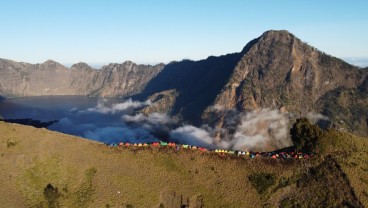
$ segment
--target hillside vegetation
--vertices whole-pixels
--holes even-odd
[[[311,159],[283,159],[232,157],[190,150],[176,150],[168,148],[139,148],[111,147],[92,141],[42,129],[0,122],[0,207],[177,207],[189,204],[189,207],[257,207],[359,207],[368,206],[368,140],[351,134],[334,131],[327,132],[319,142],[320,153]]]

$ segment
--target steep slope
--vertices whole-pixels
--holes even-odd
[[[257,43],[245,54],[237,65],[229,81],[221,93],[217,98],[215,103],[227,108],[236,108],[240,110],[252,110],[260,108],[278,108],[285,107],[287,111],[298,112],[303,115],[312,110],[314,105],[325,93],[340,87],[353,88],[357,88],[364,79],[367,73],[336,58],[327,55],[307,45],[290,33],[286,31],[268,31],[262,35]]]
[[[362,113],[353,115],[352,112],[348,112],[347,121],[351,123],[356,119],[362,122],[358,126],[364,128],[363,133],[367,131],[367,125],[364,120],[368,116],[366,112],[367,106],[363,100],[367,97],[360,89],[365,87],[364,82],[367,78],[368,71],[360,69],[346,63],[339,59],[329,56],[306,44],[287,31],[267,31],[258,40],[240,60],[232,73],[228,82],[216,98],[214,105],[220,106],[224,109],[236,109],[239,111],[250,111],[264,108],[279,109],[290,112],[297,116],[305,116],[310,112],[319,112],[328,114],[332,118],[331,122],[337,124],[334,113],[328,113],[330,106],[325,104],[327,99],[325,96],[330,95],[334,90],[343,88],[348,89],[356,93],[361,92],[362,96],[356,96],[358,105],[351,103],[353,108]],[[211,108],[202,116],[206,122],[222,125],[221,119],[217,116],[210,115]],[[356,126],[348,130],[357,130]],[[336,100],[336,96],[333,96],[332,100]]]
[[[140,148],[109,147],[102,144],[42,129],[0,122],[0,169],[0,204],[4,207],[47,207],[49,201],[64,207],[129,207],[159,207],[160,204],[168,207],[189,202],[190,207],[199,207],[203,204],[207,207],[261,207],[265,205],[272,207],[309,207],[313,206],[330,207],[362,207],[368,205],[367,184],[368,169],[367,154],[368,140],[347,134],[336,132],[329,133],[320,143],[324,154],[308,160],[258,158],[254,159],[225,156],[220,156],[214,153],[202,153],[192,150],[184,150],[176,151],[170,148]],[[58,190],[45,195],[45,189],[49,183]]]
[[[135,94],[140,92],[148,81],[158,74],[163,67],[162,63],[156,66],[142,65],[138,65],[131,62],[125,62],[122,64],[110,64],[99,70],[94,69],[84,63],[74,64],[70,69],[56,62],[50,60],[40,64],[19,63],[8,60],[0,59],[0,93],[4,96],[29,96],[52,95],[81,95],[104,96],[108,97],[127,96]]]
[[[127,61],[122,64],[110,64],[102,68],[100,73],[93,82],[99,83],[99,87],[96,91],[92,91],[92,95],[106,97],[129,96],[140,93],[144,88],[146,84],[153,78],[157,76],[163,68],[165,64],[159,64],[154,66],[146,65],[138,65],[132,62]]]
[[[178,62],[173,62],[165,66],[161,72],[149,82],[142,93],[136,98],[147,99],[150,95],[168,90],[175,90],[178,94],[175,99],[175,102],[169,113],[173,115],[179,115],[183,120],[199,125],[201,122],[201,115],[206,108],[214,102],[216,97],[228,81],[236,65],[247,50],[252,47],[257,40],[249,42],[242,52],[238,53],[229,54],[217,57],[211,56],[204,60],[197,61],[185,60]]]

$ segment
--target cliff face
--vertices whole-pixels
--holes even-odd
[[[329,56],[313,48],[302,42],[294,36],[286,31],[270,31],[263,34],[255,45],[244,55],[235,68],[230,80],[223,89],[216,99],[215,104],[228,108],[236,108],[239,110],[252,110],[260,108],[280,108],[284,107],[285,110],[298,113],[304,115],[314,109],[314,104],[325,94],[330,91],[340,87],[355,88],[361,83],[364,76],[362,71],[338,59]]]
[[[331,123],[339,123],[338,120],[341,116],[336,116],[336,112],[331,114],[331,110],[335,111],[329,103],[333,103],[340,106],[343,105],[347,108],[351,107],[355,108],[354,112],[350,111],[345,116],[350,117],[344,122],[359,122],[354,126],[350,126],[346,129],[354,131],[358,130],[367,136],[368,132],[366,120],[368,116],[367,110],[367,91],[364,92],[367,80],[367,70],[362,70],[346,63],[338,59],[325,54],[306,44],[287,31],[268,31],[261,36],[256,43],[244,55],[237,64],[228,82],[216,98],[214,105],[220,106],[225,109],[236,109],[240,111],[246,111],[264,108],[278,109],[290,112],[297,116],[305,116],[310,112],[318,112],[323,113],[331,118]],[[356,98],[349,103],[337,98],[336,94],[338,89],[345,89],[355,95],[350,98]],[[207,122],[222,126],[221,118],[223,115],[210,116],[208,112],[203,114],[203,119]]]
[[[0,59],[0,93],[5,96],[31,96],[54,95],[86,95],[111,97],[122,96],[129,96],[142,91],[147,82],[159,73],[163,67],[163,64],[154,66],[142,65],[138,65],[131,62],[125,62],[122,64],[112,64],[105,66],[100,70],[94,69],[84,63],[74,64],[70,69],[56,62],[50,60],[40,64],[19,63],[8,60]]]

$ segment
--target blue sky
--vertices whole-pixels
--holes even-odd
[[[194,0],[172,1],[154,0],[147,1],[102,0],[98,1],[84,0],[0,0],[0,57],[20,61],[35,63],[41,63],[48,59],[52,59],[61,63],[68,64],[83,61],[93,65],[114,62],[120,63],[129,60],[139,63],[151,63],[166,62],[187,58],[195,60],[203,59],[211,55],[222,55],[227,53],[238,52],[251,40],[259,36],[265,31],[272,29],[287,29],[304,41],[331,55],[338,57],[368,57],[368,1],[364,0],[349,1],[341,0],[327,0],[323,1],[311,0],[277,0],[252,1],[240,0]]]

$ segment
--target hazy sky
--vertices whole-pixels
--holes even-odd
[[[261,35],[264,31],[272,29],[284,29],[288,30],[304,41],[331,55],[339,57],[368,57],[368,0],[349,1],[343,0],[276,0],[253,1],[241,0],[193,0],[171,1],[149,0],[144,1],[104,0],[97,1],[86,0],[0,0],[0,57],[20,61],[35,63],[41,63],[48,59],[52,59],[65,64],[83,61],[90,64],[114,62],[120,63],[126,60],[130,60],[139,63],[152,63],[173,61],[187,58],[195,60],[205,58],[210,55],[220,55],[239,51],[251,40]]]

